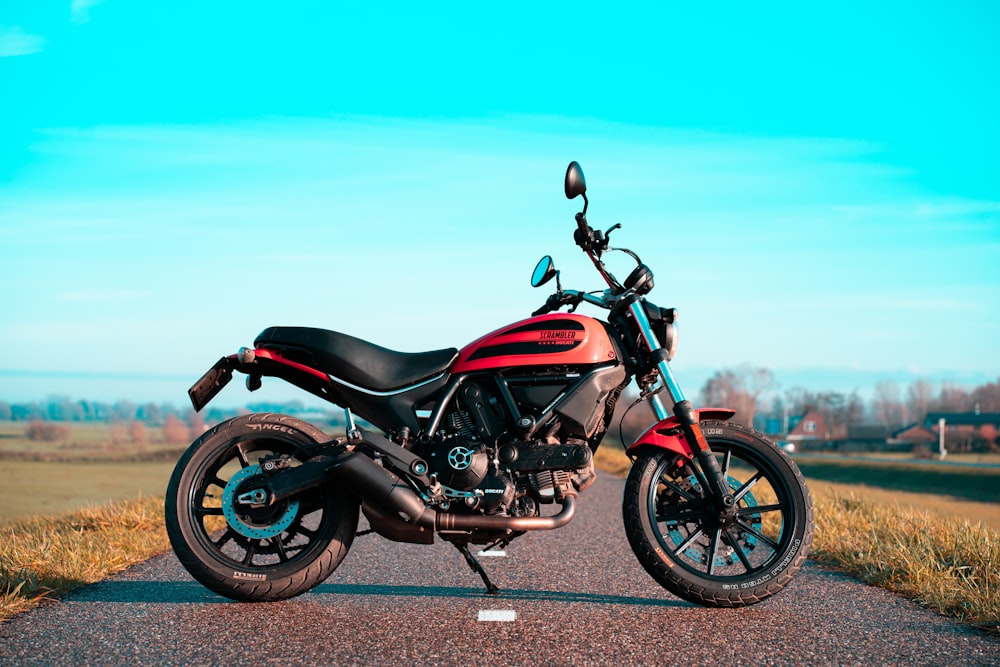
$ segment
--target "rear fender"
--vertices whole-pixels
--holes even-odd
[[[640,448],[650,446],[670,451],[690,459],[694,459],[694,453],[684,436],[679,422],[675,415],[653,425],[640,435],[633,444],[626,449],[626,455],[635,456]],[[734,410],[719,408],[696,409],[699,422],[710,420],[727,420],[736,414]]]

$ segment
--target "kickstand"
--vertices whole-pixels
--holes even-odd
[[[474,556],[470,552],[467,544],[460,544],[453,542],[452,544],[461,552],[471,569],[479,575],[483,581],[487,589],[487,594],[492,595],[499,595],[500,589],[492,583],[483,567]]]

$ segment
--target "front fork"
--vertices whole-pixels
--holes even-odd
[[[694,451],[705,475],[712,497],[722,513],[730,513],[734,510],[735,500],[727,480],[701,429],[697,414],[690,402],[685,397],[668,364],[668,352],[662,346],[652,330],[641,301],[636,299],[629,305],[629,309],[651,354],[656,360],[656,366],[663,385],[673,402],[673,412],[683,431],[685,438]],[[653,393],[650,402],[658,420],[665,420],[670,416],[658,393]]]

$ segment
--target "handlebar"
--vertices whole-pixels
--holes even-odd
[[[572,306],[570,312],[573,312],[580,303],[585,301],[591,304],[602,308],[609,309],[614,305],[607,293],[598,296],[576,290],[564,290],[549,296],[544,305],[540,308],[532,313],[532,317],[541,315],[558,310],[561,306],[568,305]]]

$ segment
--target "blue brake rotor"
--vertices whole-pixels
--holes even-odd
[[[222,497],[222,505],[223,513],[229,526],[239,534],[252,539],[265,539],[277,536],[286,530],[293,522],[298,514],[299,506],[299,500],[288,501],[287,506],[282,514],[273,522],[265,525],[251,524],[243,520],[238,513],[236,505],[236,492],[241,483],[248,478],[261,473],[261,465],[251,465],[240,470],[231,477],[225,487]]]

